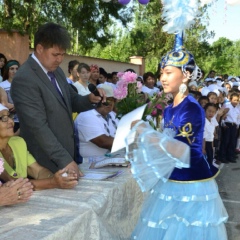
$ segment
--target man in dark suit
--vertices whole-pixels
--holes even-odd
[[[72,117],[72,112],[82,112],[93,108],[92,103],[98,103],[102,98],[91,94],[84,96],[78,95],[68,84],[65,76],[62,70],[59,66],[63,59],[66,50],[71,47],[70,40],[70,36],[66,29],[57,24],[51,23],[47,23],[39,28],[35,34],[34,45],[34,52],[21,67],[15,76],[12,83],[11,92],[15,107],[20,120],[20,135],[24,138],[28,145],[28,149],[39,163],[43,166],[49,169],[54,173],[60,169],[66,168],[69,171],[77,173],[79,178],[81,174],[76,163],[74,161],[75,148],[74,139],[74,127]],[[100,94],[105,102],[105,93],[100,88]]]

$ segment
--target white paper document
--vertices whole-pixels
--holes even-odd
[[[83,172],[84,176],[82,177],[81,178],[81,179],[96,180],[102,180],[110,178],[115,177],[121,174],[124,171],[104,171],[92,170],[88,170]]]
[[[125,148],[125,139],[131,129],[131,124],[132,122],[137,120],[141,120],[146,106],[147,104],[144,105],[123,116],[120,120],[118,124],[117,130],[115,135],[113,145],[111,151],[112,153],[124,148]],[[131,143],[130,141],[129,143]]]
[[[91,164],[90,168],[99,168],[107,166],[122,166],[126,167],[128,166],[128,162],[124,159],[126,158],[111,158],[107,157],[100,161],[95,162]]]

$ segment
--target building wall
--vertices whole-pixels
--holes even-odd
[[[0,29],[0,41],[1,39],[0,48],[0,53],[2,53],[6,56],[7,60],[12,60],[14,59],[19,61],[21,65],[28,57],[29,53],[29,39],[28,35],[23,35],[25,36],[20,35],[18,32],[14,31],[13,32],[9,34],[9,33],[5,31]]]
[[[137,64],[120,62],[118,61],[107,60],[98,58],[88,57],[82,56],[78,56],[70,55],[66,54],[62,63],[61,66],[66,75],[68,75],[67,71],[68,69],[68,62],[72,60],[78,60],[79,62],[83,62],[89,65],[93,64],[97,64],[100,67],[104,68],[106,71],[106,72],[110,73],[114,71],[118,72],[123,71],[130,68],[134,70],[137,74],[142,75],[144,74],[141,71],[141,65]]]
[[[130,63],[116,61],[84,56],[79,56],[66,54],[63,61],[60,66],[63,70],[67,77],[68,75],[68,62],[72,60],[78,60],[79,62],[83,62],[89,65],[93,64],[97,64],[98,66],[103,68],[109,73],[116,71],[116,72],[123,71],[130,68],[134,70],[138,75],[143,75],[145,68],[144,58],[138,56],[130,57]],[[10,34],[3,30],[0,30],[0,37],[1,41],[0,48],[0,53],[4,54],[8,60],[14,59],[18,60],[22,64],[28,58],[29,54],[33,52],[33,49],[29,49],[29,40],[28,35],[21,36],[18,32],[14,32]]]

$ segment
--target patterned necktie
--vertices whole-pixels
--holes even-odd
[[[48,72],[47,74],[50,78],[52,84],[55,88],[62,98],[63,98],[62,94],[57,85],[56,79],[54,73],[52,72]]]

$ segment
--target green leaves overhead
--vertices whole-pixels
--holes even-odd
[[[157,68],[162,56],[173,47],[174,36],[161,31],[162,27],[165,23],[161,18],[161,12],[162,10],[161,1],[151,1],[145,6],[137,3],[139,1],[133,1],[126,6],[118,4],[117,0],[113,0],[107,3],[101,0],[0,0],[0,27],[9,30],[17,30],[21,33],[29,33],[32,42],[34,33],[41,24],[48,22],[56,22],[66,27],[69,31],[72,37],[73,46],[71,53],[79,54],[108,59],[129,62],[129,56],[139,55],[145,57],[146,65],[146,71],[156,72]],[[219,74],[226,73],[233,75],[240,75],[240,41],[233,42],[225,38],[221,38],[211,45],[207,41],[214,36],[214,32],[208,32],[206,28],[208,19],[207,12],[207,7],[201,8],[201,13],[195,24],[190,29],[186,31],[185,47],[192,52],[199,67],[203,69],[207,74],[211,69],[215,69]]]
[[[17,30],[23,33],[28,33],[31,37],[38,27],[38,26],[47,22],[56,22],[66,27],[70,31],[75,42],[77,42],[87,50],[91,48],[96,41],[103,46],[106,46],[111,40],[113,36],[109,29],[113,22],[117,20],[124,26],[130,21],[133,16],[130,14],[129,9],[115,2],[107,3],[100,0],[61,0],[57,1],[53,0],[0,0],[0,28],[3,28],[7,30]]]

